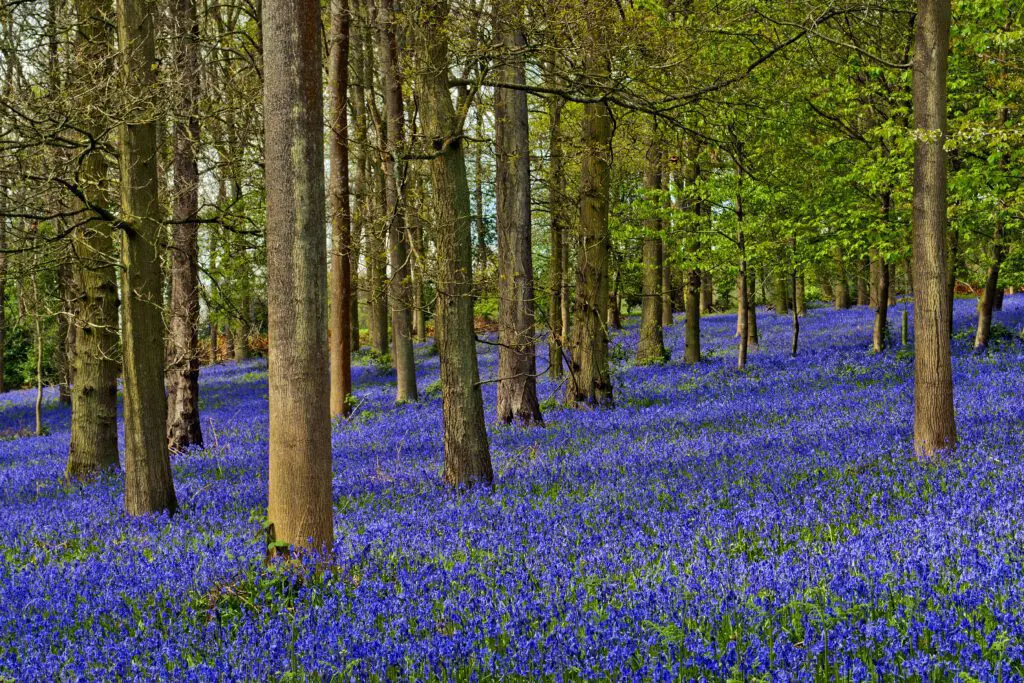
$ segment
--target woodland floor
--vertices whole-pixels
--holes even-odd
[[[666,331],[673,358],[665,366],[633,367],[636,324],[614,337],[616,409],[580,413],[557,406],[558,386],[541,380],[546,428],[494,427],[495,384],[484,385],[497,483],[495,490],[453,495],[442,488],[437,357],[419,348],[421,403],[394,405],[391,372],[364,365],[355,368],[356,417],[333,428],[336,566],[328,572],[265,567],[261,523],[266,497],[267,384],[262,360],[204,368],[201,381],[206,449],[174,456],[174,474],[182,511],[173,518],[126,518],[119,475],[78,487],[62,483],[70,414],[49,390],[44,414],[50,435],[0,440],[0,681],[107,680],[797,680],[1008,680],[1024,679],[1024,345],[1014,333],[1024,325],[1024,296],[1007,297],[992,350],[979,356],[970,351],[975,301],[957,301],[954,369],[961,448],[936,465],[912,459],[912,352],[896,347],[882,355],[869,354],[872,311],[815,309],[802,322],[800,355],[789,359],[790,318],[760,312],[762,343],[744,374],[735,370],[734,316],[710,316],[703,321],[705,362],[682,365],[682,320]],[[32,426],[33,391],[0,394],[0,435]],[[496,347],[480,346],[484,377],[496,374]]]

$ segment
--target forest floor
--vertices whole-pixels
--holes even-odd
[[[1024,345],[1013,333],[1024,324],[1024,296],[1007,297],[991,351],[971,353],[974,300],[957,301],[954,368],[960,447],[935,465],[911,457],[913,352],[898,346],[880,356],[869,353],[872,313],[865,306],[840,312],[818,307],[802,320],[800,355],[789,358],[790,319],[766,311],[758,314],[762,343],[744,374],[735,370],[734,316],[709,316],[703,321],[705,360],[694,367],[682,364],[682,319],[666,331],[673,358],[664,366],[633,367],[636,325],[613,337],[615,409],[579,412],[557,406],[558,386],[540,381],[547,423],[542,429],[494,426],[495,384],[484,385],[497,488],[453,495],[442,488],[438,361],[426,346],[418,350],[421,403],[394,405],[392,372],[366,365],[353,370],[358,404],[354,418],[333,427],[336,564],[329,570],[265,567],[261,525],[266,497],[267,384],[264,362],[226,363],[202,371],[202,424],[208,448],[173,457],[180,512],[174,517],[126,518],[119,474],[82,486],[63,483],[70,412],[47,390],[44,416],[49,435],[0,440],[0,681],[136,680],[776,680],[1011,680],[1024,678]],[[33,390],[0,394],[0,434],[32,426]],[[480,345],[482,373],[496,375],[496,347]]]

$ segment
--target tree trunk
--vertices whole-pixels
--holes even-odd
[[[487,241],[488,233],[487,224],[484,211],[483,192],[484,173],[483,158],[483,144],[477,144],[474,149],[474,213],[476,225],[476,254],[477,272],[481,277],[477,280],[482,282],[482,276],[487,268],[489,253]],[[483,125],[483,107],[475,106],[475,137],[479,140],[484,138]]]
[[[775,287],[775,301],[774,306],[776,314],[784,315],[788,313],[789,309],[789,297],[787,279],[787,274],[781,271],[777,272]]]
[[[563,255],[565,248],[565,238],[564,234],[567,222],[564,205],[565,181],[562,147],[561,114],[565,100],[554,96],[549,104],[549,152],[548,197],[550,216],[550,228],[551,250],[549,265],[549,284],[550,290],[549,317],[550,336],[549,345],[549,371],[552,378],[561,378],[563,374],[562,358],[565,335],[562,316],[563,302],[563,289],[566,278]]]
[[[974,345],[974,349],[981,349],[986,347],[990,341],[992,316],[999,290],[998,283],[1001,264],[1004,257],[1004,249],[1003,244],[1004,228],[1002,216],[997,216],[990,250],[990,259],[987,270],[984,291],[978,303],[978,320]]]
[[[412,300],[409,237],[406,221],[404,188],[406,173],[403,158],[403,147],[405,143],[405,120],[397,38],[392,0],[376,0],[378,4],[376,14],[383,81],[387,134],[387,143],[384,152],[387,230],[389,247],[390,271],[389,295],[391,314],[393,361],[396,372],[396,402],[416,401],[418,397],[412,339]]]
[[[543,422],[536,389],[536,361],[534,331],[534,287],[532,251],[529,123],[526,91],[498,87],[495,92],[496,213],[499,313],[499,381],[497,395],[497,419],[503,423],[539,424]],[[522,29],[522,9],[513,2],[497,2],[495,9],[495,31],[511,56],[499,72],[503,82],[525,85],[525,63],[521,57],[526,50],[526,39]]]
[[[269,353],[269,535],[272,541],[328,552],[333,544],[330,424],[327,339],[325,208],[322,73],[319,4],[316,0],[265,0],[263,12],[265,79],[264,93],[267,212],[267,282],[270,348]]]
[[[703,314],[709,314],[713,312],[715,303],[714,298],[714,285],[713,276],[710,271],[702,270],[701,275],[700,307]]]
[[[701,356],[700,339],[700,315],[701,272],[696,269],[691,269],[688,274],[688,278],[685,305],[685,342],[684,361],[691,364],[699,362]]]
[[[353,352],[361,347],[359,307],[360,301],[360,291],[367,291],[359,272],[360,255],[365,252],[361,249],[364,237],[371,229],[371,199],[368,140],[368,119],[364,84],[372,79],[372,64],[367,52],[372,46],[372,42],[366,40],[362,30],[352,30],[350,25],[353,71],[358,77],[351,83],[352,95],[351,100],[353,121],[355,130],[352,142],[356,151],[356,169],[354,183],[355,210],[352,217],[352,233],[350,237],[350,302],[351,348]],[[365,273],[369,273],[368,258]],[[350,13],[355,8],[350,6]]]
[[[792,332],[791,357],[796,358],[799,346],[799,337],[800,327],[798,305],[794,304],[792,308]],[[795,294],[798,289],[798,280],[797,271],[794,269],[791,274],[791,286]]]
[[[199,316],[198,242],[199,178],[197,151],[200,141],[198,113],[200,54],[198,14],[194,0],[175,0],[172,11],[175,22],[175,69],[179,91],[177,113],[180,118],[175,122],[173,146],[174,192],[171,264],[170,361],[166,370],[168,393],[167,437],[169,450],[175,452],[203,444],[199,411],[199,384],[198,332]]]
[[[663,337],[662,306],[666,298],[663,289],[663,274],[664,270],[662,237],[663,227],[660,213],[655,210],[646,222],[646,234],[644,238],[642,250],[642,290],[641,317],[637,357],[637,363],[664,362],[666,355]],[[650,194],[650,201],[656,206],[663,182],[661,152],[657,142],[652,141],[648,148],[647,153],[644,180],[645,187]]]
[[[610,329],[621,330],[622,328],[620,305],[620,291],[621,273],[619,265],[616,264],[613,280],[613,288],[609,298],[608,317],[607,324]]]
[[[856,261],[856,289],[857,305],[861,305],[868,306],[871,302],[870,296],[869,273],[871,268],[869,259],[866,258]]]
[[[332,417],[346,416],[350,410],[348,400],[352,393],[351,356],[352,335],[351,330],[352,295],[351,278],[351,220],[349,190],[348,106],[348,76],[349,46],[351,19],[348,0],[330,0],[330,40],[328,90],[330,110],[330,176],[329,183],[332,241],[330,280],[330,412]]]
[[[118,293],[113,263],[115,256],[111,225],[105,221],[93,218],[78,225],[72,234],[74,290],[77,296],[73,321],[76,351],[72,400],[71,432],[67,476],[73,479],[82,479],[101,469],[117,467],[119,463],[116,412],[118,361]],[[82,69],[83,77],[108,79],[111,73],[96,74],[95,70],[105,63],[116,37],[107,20],[108,5],[101,0],[76,0],[76,13],[78,17],[76,44],[79,50],[75,69]],[[108,164],[105,156],[100,150],[93,150],[83,156],[80,168],[82,186],[89,203],[105,206],[110,204],[107,181]],[[93,137],[102,139],[104,123],[97,118],[86,123]]]
[[[413,255],[411,259],[411,279],[413,303],[412,310],[412,322],[415,341],[421,344],[427,340],[427,332],[426,328],[427,314],[424,296],[424,289],[426,256],[425,252],[426,244],[423,228],[423,222],[420,211],[424,195],[422,189],[421,175],[410,168],[409,173],[411,177],[410,185],[412,190],[407,217],[409,233],[413,248]]]
[[[998,286],[996,288],[994,301],[993,308],[994,311],[1002,311],[1003,305],[1004,291],[1002,287]]]
[[[955,446],[957,440],[954,413],[950,341],[949,292],[947,281],[946,244],[947,187],[945,142],[946,134],[946,73],[950,23],[950,0],[918,0],[912,87],[914,122],[920,136],[915,143],[913,198],[913,274],[915,301],[915,410],[914,431],[915,451],[919,457],[933,457],[937,451]]]
[[[667,243],[663,243],[663,265],[661,271],[661,307],[660,316],[662,326],[671,326],[673,323],[674,302],[672,294],[673,292],[673,279],[672,274],[675,263],[671,256],[672,251]]]
[[[421,30],[418,36],[424,74],[417,80],[424,134],[435,153],[430,161],[438,267],[436,340],[440,362],[444,432],[444,454],[443,479],[453,487],[494,480],[485,427],[473,322],[472,259],[472,223],[461,126],[450,98],[448,79],[449,63],[447,28],[449,6],[445,0],[421,0],[418,7]]]
[[[850,303],[848,283],[842,250],[837,246],[834,251],[834,257],[836,269],[837,281],[834,288],[835,298],[835,308],[838,310],[849,309]]]
[[[747,327],[748,341],[748,347],[756,350],[759,345],[759,335],[757,321],[756,300],[752,281],[747,294],[747,313],[748,323]]]
[[[125,507],[129,515],[136,515],[164,511],[173,514],[177,508],[167,444],[167,403],[164,384],[164,324],[162,316],[163,296],[160,244],[162,240],[161,212],[158,197],[156,121],[147,115],[140,120],[128,120],[121,124],[120,164],[122,214],[132,227],[122,231],[121,255],[122,259],[121,284],[124,301],[122,316],[125,458]],[[155,90],[157,82],[154,21],[155,7],[151,0],[118,0],[118,24],[124,77],[133,111],[139,106],[139,99],[149,98]]]
[[[803,316],[807,315],[807,310],[805,292],[805,278],[802,273],[798,275],[794,289],[794,294],[795,306],[797,314]]]
[[[878,272],[879,278],[877,290],[878,303],[876,304],[873,337],[873,349],[876,353],[881,352],[888,347],[888,297],[890,286],[890,274],[888,266],[882,261]]]
[[[948,319],[948,327],[951,336],[953,332],[953,321],[956,281],[956,274],[959,269],[959,263],[961,256],[959,233],[955,228],[948,231],[949,259],[947,263],[946,278],[947,297],[946,302],[946,312]]]
[[[584,405],[593,406],[612,405],[613,397],[608,360],[608,337],[604,317],[609,297],[609,204],[612,139],[611,112],[607,102],[587,102],[583,107],[582,132],[582,155],[580,173],[580,202],[579,245],[577,253],[577,283],[575,297],[571,378],[567,392],[567,402],[572,406]],[[584,72],[608,77],[611,64],[597,52],[604,47],[600,18],[588,12],[588,44],[584,54]]]
[[[368,276],[369,331],[371,347],[380,357],[390,353],[388,322],[388,297],[386,275],[386,260],[384,240],[381,234],[381,227],[374,221],[367,225],[366,257]],[[378,164],[373,172],[374,186],[372,194],[376,199],[378,210],[374,214],[383,214],[386,203],[385,179]]]
[[[4,358],[6,346],[6,289],[7,255],[4,250],[6,249],[6,233],[7,221],[6,217],[0,216],[0,393],[4,393],[6,389],[4,377],[5,371],[5,363]],[[0,201],[4,201],[1,196]]]

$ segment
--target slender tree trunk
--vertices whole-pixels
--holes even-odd
[[[876,353],[882,351],[888,347],[888,296],[890,285],[889,267],[883,261],[879,270],[879,279],[877,291],[878,295],[873,334],[873,349]]]
[[[485,425],[473,323],[472,260],[472,223],[465,163],[462,130],[450,97],[448,80],[449,62],[447,32],[449,8],[446,0],[420,0],[418,5],[421,30],[419,36],[423,73],[417,80],[424,134],[436,154],[430,161],[438,266],[436,339],[440,361],[444,431],[444,453],[443,478],[450,486],[458,487],[480,481],[492,482],[493,474]]]
[[[888,347],[888,317],[890,277],[888,266],[879,254],[878,250],[873,248],[872,265],[873,275],[877,276],[877,280],[873,280],[872,285],[873,298],[875,310],[872,351],[879,353]],[[891,196],[887,191],[882,197],[882,214],[883,224],[888,226],[889,222],[891,203]]]
[[[666,355],[663,336],[662,306],[665,298],[663,288],[663,274],[664,270],[662,237],[663,227],[660,213],[655,212],[646,222],[646,229],[642,250],[642,290],[641,317],[637,357],[639,363],[664,362]],[[662,170],[662,152],[656,140],[652,140],[647,152],[644,180],[645,187],[651,195],[652,204],[657,204],[656,196],[661,191],[663,183]]]
[[[775,280],[775,301],[774,306],[776,314],[784,315],[788,313],[789,309],[789,297],[787,279],[788,275],[780,270],[777,274]]]
[[[688,274],[685,305],[685,312],[686,320],[684,362],[693,364],[699,361],[701,356],[700,337],[700,312],[701,272],[696,269],[691,269]]]
[[[792,332],[791,357],[796,357],[798,352],[799,344],[799,338],[800,326],[798,308],[795,304],[791,309],[792,317]],[[797,272],[794,268],[791,275],[791,285],[795,293],[798,287],[798,279]]]
[[[265,79],[264,94],[267,209],[267,269],[270,352],[269,357],[269,510],[270,536],[274,541],[326,551],[333,545],[331,481],[330,407],[329,403],[326,282],[327,270],[323,127],[322,69],[319,4],[316,0],[265,0],[263,10]]]
[[[613,399],[608,360],[608,337],[604,317],[609,298],[609,203],[612,142],[611,111],[606,102],[589,102],[583,106],[582,156],[580,174],[580,206],[579,247],[577,253],[577,283],[575,297],[571,378],[567,392],[567,401],[571,406],[586,405],[591,406],[612,405]],[[588,73],[607,76],[610,70],[608,62],[598,51],[604,47],[600,18],[588,12],[588,44],[584,58],[584,70]]]
[[[841,249],[837,246],[834,251],[834,257],[836,269],[837,281],[834,288],[835,298],[835,308],[838,310],[848,309],[850,305],[848,282],[844,259]]]
[[[412,316],[411,263],[408,231],[406,222],[405,181],[405,163],[402,155],[405,142],[405,118],[393,0],[376,0],[378,4],[376,14],[383,83],[387,137],[384,154],[387,230],[389,248],[390,272],[389,295],[391,316],[393,360],[396,371],[396,401],[402,402],[418,400],[412,339]]]
[[[662,326],[670,326],[674,323],[673,316],[674,311],[673,288],[674,279],[672,276],[675,263],[671,256],[672,249],[670,249],[668,243],[663,243],[663,265],[661,271],[661,307],[660,316]]]
[[[499,87],[495,92],[496,212],[499,313],[499,381],[497,395],[497,419],[504,423],[539,424],[543,422],[536,389],[536,372],[534,294],[532,250],[529,121],[526,91]],[[496,2],[494,31],[512,56],[500,70],[503,82],[526,85],[525,63],[519,55],[525,54],[526,39],[522,29],[523,10],[513,0]]]
[[[870,306],[877,309],[878,303],[878,298],[881,276],[881,260],[877,248],[872,248],[869,250],[870,278]]]
[[[857,305],[862,305],[867,306],[870,302],[869,282],[868,275],[870,271],[870,261],[866,259],[860,259],[855,262],[856,266],[855,278],[856,290],[856,299]]]
[[[946,278],[947,297],[946,302],[946,312],[948,319],[948,325],[951,336],[953,332],[953,321],[956,281],[956,274],[959,269],[959,264],[961,257],[959,234],[957,229],[948,230],[949,258],[947,263]]]
[[[552,378],[561,378],[563,374],[562,356],[566,329],[563,326],[563,298],[566,275],[564,268],[565,232],[567,222],[564,205],[565,183],[562,146],[561,115],[565,100],[554,96],[549,104],[549,152],[548,197],[549,202],[551,251],[549,266],[550,295],[549,312],[550,337],[549,344],[549,370]]]
[[[957,441],[954,412],[950,341],[949,292],[947,283],[946,242],[946,153],[944,149],[946,134],[946,72],[950,22],[950,0],[918,0],[912,89],[915,127],[919,136],[916,141],[913,201],[913,251],[915,302],[915,451],[919,457],[932,457],[941,449],[953,447]]]
[[[477,272],[482,276],[487,268],[489,257],[489,251],[487,242],[488,232],[484,209],[483,194],[484,171],[483,162],[483,145],[477,144],[474,149],[474,187],[473,191],[474,203],[474,213],[476,225],[476,250]],[[478,105],[475,109],[475,136],[478,140],[484,138],[483,125],[483,107]]]
[[[58,348],[57,353],[60,379],[58,387],[58,399],[61,404],[71,405],[71,388],[73,383],[74,357],[74,340],[75,332],[71,321],[75,299],[74,286],[72,271],[71,254],[66,246],[62,246],[61,257],[57,270],[58,290],[61,306],[57,319]],[[57,221],[58,227],[63,228],[63,222]]]
[[[610,329],[621,330],[622,326],[620,304],[620,292],[621,274],[620,265],[616,263],[613,280],[613,288],[609,297],[608,318],[607,324]]]
[[[411,262],[412,270],[411,280],[413,301],[412,312],[413,317],[412,322],[415,341],[421,343],[427,341],[427,332],[426,328],[427,314],[424,296],[425,267],[426,257],[425,253],[426,245],[423,228],[423,223],[420,212],[423,195],[421,177],[419,173],[410,168],[412,195],[407,216],[410,237],[414,252]]]
[[[122,231],[121,255],[122,259],[121,288],[124,300],[122,320],[125,456],[125,506],[128,513],[134,515],[165,511],[173,514],[177,508],[167,444],[167,402],[164,385],[164,324],[162,316],[163,296],[160,244],[162,239],[158,195],[156,123],[144,107],[121,125],[120,165],[122,214],[132,227]],[[157,82],[154,19],[155,7],[152,0],[118,0],[118,23],[125,82],[133,109],[140,106],[137,98],[149,98],[155,90]]]
[[[114,266],[115,252],[110,223],[91,217],[76,227],[72,235],[74,291],[77,297],[73,322],[76,352],[72,401],[71,431],[67,476],[73,479],[82,479],[101,469],[115,468],[119,465],[116,416],[118,361],[118,294]],[[108,20],[109,6],[102,0],[77,0],[76,71],[81,68],[82,78],[108,79],[111,75],[106,65],[116,35]],[[110,204],[108,185],[108,162],[100,150],[93,150],[82,156],[80,171],[83,190],[89,203],[105,206]],[[97,119],[87,123],[91,135],[102,140],[104,123]],[[94,72],[104,67],[103,74]]]
[[[6,329],[6,288],[7,256],[5,252],[6,246],[6,235],[7,219],[0,215],[0,393],[4,393],[6,389],[4,377],[5,371]],[[0,202],[6,203],[6,191],[0,190]]]
[[[367,80],[367,67],[371,61],[366,52],[373,46],[364,37],[363,30],[353,30],[350,25],[351,53],[353,60],[353,71],[357,76],[351,84],[351,104],[353,121],[355,128],[352,140],[356,153],[354,188],[355,208],[352,218],[349,258],[351,305],[350,321],[351,329],[351,348],[353,352],[361,347],[360,330],[360,291],[367,291],[359,272],[360,256],[365,252],[361,248],[365,235],[372,229],[370,225],[372,191],[370,187],[368,121],[364,84]],[[355,7],[350,6],[350,14],[360,4],[356,3]],[[369,265],[367,260],[365,273],[369,274]],[[355,15],[362,18],[362,12]]]
[[[1003,243],[1004,231],[1003,220],[1001,216],[997,216],[990,251],[990,260],[987,270],[984,291],[978,303],[978,320],[974,345],[975,349],[985,348],[990,341],[991,333],[992,316],[999,290],[998,283],[1001,264],[1004,257],[1004,250]]]
[[[798,315],[804,316],[807,314],[807,310],[805,292],[805,277],[801,272],[798,276],[794,290],[795,308]]]
[[[997,286],[996,288],[994,301],[993,308],[994,311],[1002,311],[1003,305],[1004,292],[1002,287]]]
[[[346,416],[350,410],[348,400],[352,393],[351,356],[352,335],[351,330],[351,220],[349,190],[348,106],[348,78],[349,44],[351,20],[348,0],[330,0],[331,20],[328,87],[330,111],[330,177],[329,181],[332,240],[330,279],[330,411],[332,416]]]
[[[175,22],[175,71],[180,89],[177,114],[181,117],[175,124],[173,145],[174,191],[171,265],[170,360],[166,372],[168,391],[167,437],[169,450],[175,452],[203,444],[199,412],[199,384],[198,332],[199,316],[198,242],[199,178],[197,150],[201,140],[197,108],[200,84],[199,24],[195,0],[175,0],[172,13]]]
[[[375,222],[367,227],[366,257],[368,270],[369,328],[371,347],[377,354],[382,356],[390,353],[388,322],[388,298],[386,274],[386,260],[384,240],[380,231],[380,226]],[[386,208],[385,179],[378,165],[374,173],[374,195],[377,199],[377,207],[384,210],[375,212],[382,215]]]
[[[759,335],[757,321],[756,299],[754,289],[754,283],[748,280],[747,307],[747,317],[748,323],[747,327],[748,343],[748,347],[756,350],[759,345]]]
[[[901,343],[902,347],[906,347],[909,342],[909,313],[905,308],[902,312],[901,321]]]

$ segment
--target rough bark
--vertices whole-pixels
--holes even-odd
[[[393,364],[396,370],[396,402],[416,401],[418,397],[412,339],[412,314],[411,259],[408,228],[406,220],[404,144],[405,146],[405,116],[393,0],[377,0],[376,19],[383,82],[387,143],[383,152],[386,195],[386,216],[390,270],[389,293],[392,335]]]
[[[871,260],[873,277],[877,278],[872,281],[872,296],[875,312],[872,347],[874,352],[878,353],[883,351],[888,345],[888,317],[890,278],[889,266],[879,254],[878,250],[873,248]],[[882,196],[882,223],[888,227],[891,207],[891,196],[888,192]]]
[[[673,272],[675,265],[672,255],[673,251],[668,243],[663,243],[663,265],[661,271],[661,307],[660,316],[662,326],[671,326],[674,322],[673,318],[674,308],[673,287]]]
[[[957,440],[955,423],[950,345],[949,291],[947,282],[946,243],[947,180],[945,143],[946,135],[946,74],[950,21],[950,0],[918,0],[912,90],[915,129],[918,137],[915,143],[913,198],[913,256],[915,359],[915,408],[914,433],[915,451],[919,457],[934,457],[939,450],[953,447]]]
[[[168,392],[167,438],[170,451],[174,452],[203,444],[199,411],[199,384],[198,332],[199,318],[198,242],[199,178],[197,154],[200,139],[198,104],[200,81],[199,25],[195,0],[174,0],[172,15],[175,21],[174,60],[178,88],[177,119],[174,124],[173,143],[174,191],[171,261],[171,275],[169,355],[166,373]]]
[[[423,73],[417,80],[424,134],[435,153],[430,161],[438,267],[436,339],[441,371],[444,455],[443,476],[446,483],[454,487],[494,480],[485,425],[473,323],[472,263],[472,224],[462,131],[450,97],[448,81],[449,61],[447,34],[449,7],[445,0],[419,0],[420,30],[418,37]]]
[[[163,280],[161,266],[161,210],[158,199],[157,155],[157,122],[149,116],[147,99],[154,93],[157,81],[154,18],[156,8],[152,0],[118,0],[118,24],[123,71],[131,113],[121,127],[120,161],[122,216],[131,226],[121,232],[121,289],[124,299],[122,311],[125,459],[125,505],[127,513],[134,515],[165,511],[172,514],[177,508],[167,444],[167,403],[164,384],[164,363]]]
[[[6,289],[7,255],[3,252],[6,248],[6,235],[7,219],[0,216],[0,393],[4,393],[6,389],[4,378],[5,368],[4,358],[6,346],[6,316],[5,312],[6,302]]]
[[[713,312],[715,303],[714,286],[713,274],[709,271],[701,270],[701,283],[700,302],[701,312],[705,314],[709,314]]]
[[[805,277],[803,273],[799,273],[794,289],[794,293],[795,307],[797,314],[803,316],[807,314],[807,310],[805,292]]]
[[[776,314],[784,315],[789,312],[789,286],[787,282],[790,276],[786,272],[779,270],[776,275],[774,297],[775,299],[774,306]]]
[[[330,277],[330,410],[332,417],[345,416],[349,411],[349,398],[352,392],[351,355],[352,338],[351,329],[352,296],[351,275],[351,216],[349,192],[348,77],[349,47],[351,18],[348,0],[331,0],[330,6],[331,20],[328,85],[330,116],[329,122],[330,168],[329,190],[332,245]]]
[[[264,94],[267,213],[267,269],[269,329],[269,517],[271,539],[294,546],[328,550],[333,543],[330,424],[328,376],[326,283],[327,271],[323,127],[322,67],[319,4],[316,0],[265,0],[263,12],[265,77]]]
[[[563,326],[562,312],[563,306],[563,291],[566,275],[564,268],[565,232],[568,222],[565,213],[564,197],[565,193],[565,175],[563,163],[561,115],[565,100],[555,96],[549,104],[549,144],[548,197],[550,216],[550,229],[551,251],[549,265],[549,285],[550,289],[549,314],[550,337],[548,350],[549,358],[549,371],[552,378],[561,378],[563,374],[563,348],[566,331]]]
[[[116,415],[118,360],[118,295],[114,265],[115,253],[111,225],[106,221],[93,218],[77,226],[72,236],[74,289],[76,296],[72,323],[76,350],[72,402],[71,431],[67,476],[74,479],[87,477],[97,470],[119,466]],[[110,5],[103,0],[77,0],[75,8],[79,20],[77,24],[75,68],[82,70],[82,77],[97,69],[105,71],[87,77],[103,79],[110,78],[107,59],[117,36],[108,21]],[[81,162],[81,182],[88,201],[103,206],[109,205],[108,164],[102,151],[94,150],[84,155]],[[103,122],[97,119],[86,121],[90,134],[102,138]]]
[[[666,354],[664,345],[662,312],[663,302],[665,298],[663,290],[663,273],[664,269],[662,236],[663,230],[662,220],[659,212],[655,211],[645,222],[647,233],[644,237],[642,251],[642,293],[640,330],[637,351],[637,363],[664,362]],[[657,142],[653,142],[648,146],[644,176],[644,186],[652,195],[652,203],[657,202],[656,196],[661,191],[663,182],[661,150]]]
[[[496,217],[499,313],[499,380],[497,392],[497,419],[503,423],[539,424],[543,422],[536,387],[536,372],[534,294],[532,251],[529,122],[526,91],[499,87],[495,92]],[[526,47],[526,39],[522,29],[522,9],[513,1],[497,1],[495,12],[495,31],[510,55],[499,71],[502,82],[526,85],[525,62],[522,56]]]
[[[606,101],[587,102],[583,107],[580,182],[579,242],[577,254],[577,282],[575,295],[571,377],[567,390],[567,402],[572,406],[593,406],[612,405],[613,398],[608,359],[608,339],[604,316],[609,301],[609,202],[612,141],[611,111]],[[607,76],[611,67],[599,52],[604,43],[601,29],[601,18],[588,11],[588,45],[585,51],[584,68],[585,72]],[[595,11],[597,7],[584,7]]]

